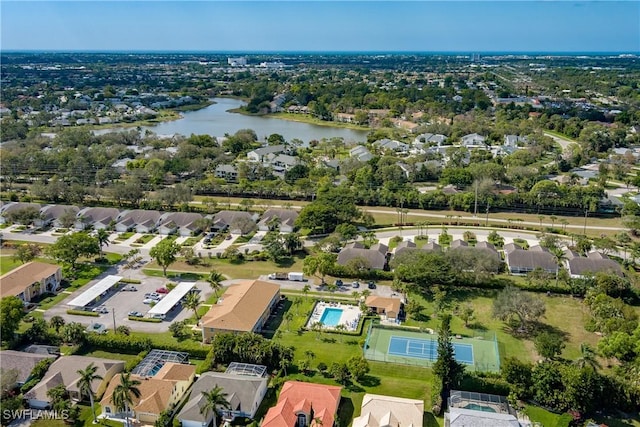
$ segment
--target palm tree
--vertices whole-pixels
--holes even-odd
[[[109,242],[108,237],[109,239],[110,234],[107,230],[103,229],[98,229],[100,230],[97,230],[96,238],[98,241],[100,248],[101,258],[104,254],[103,253],[103,246],[108,246]]]
[[[196,319],[197,325],[199,322],[199,317],[197,311],[198,308],[201,302],[199,294],[196,292],[191,292],[186,295],[186,296],[183,303],[184,306],[194,311],[195,317],[196,315]]]
[[[131,379],[131,373],[123,373],[120,378],[120,383],[115,388],[111,397],[111,399],[118,411],[125,411],[125,426],[129,427],[129,405],[133,405],[133,398],[140,398],[141,393],[137,386],[141,384],[139,380]]]
[[[294,317],[292,312],[288,311],[289,312],[285,313],[284,318],[285,321],[287,326],[287,331],[289,331],[290,330],[289,325],[290,327],[290,323],[293,319],[293,317]]]
[[[304,353],[307,361],[309,365],[311,365],[311,361],[315,358],[315,353],[311,350],[306,350]]]
[[[65,325],[65,321],[63,317],[58,315],[56,315],[51,318],[49,322],[50,326],[55,329],[56,333],[59,333],[60,328]]]
[[[207,418],[210,411],[214,412],[213,413],[214,418],[218,412],[220,408],[230,409],[231,406],[227,399],[227,394],[223,392],[222,388],[216,385],[214,388],[208,391],[202,391],[202,396],[206,397],[204,405],[200,409],[200,413]]]
[[[97,419],[95,414],[94,405],[94,393],[92,389],[92,384],[94,380],[101,380],[103,379],[100,375],[96,374],[97,368],[92,362],[83,370],[78,370],[77,372],[80,376],[78,382],[78,386],[81,397],[83,394],[89,396],[90,404],[92,413],[94,420],[94,424],[97,424]]]
[[[360,293],[357,291],[353,291],[352,294],[351,294],[355,301],[358,301],[360,296]]]
[[[218,291],[222,288],[222,284],[221,282],[225,279],[224,275],[223,275],[215,270],[212,270],[206,280],[210,285],[216,296],[217,299],[218,295]]]
[[[302,291],[305,297],[307,296],[311,289],[310,285],[306,284],[305,284],[302,289]]]
[[[574,363],[581,368],[587,367],[588,366],[595,370],[600,367],[600,365],[596,358],[596,353],[593,348],[591,348],[588,344],[582,343],[580,347],[581,355]]]
[[[347,330],[345,329],[347,329],[345,324],[337,324],[334,329],[338,332],[342,332]],[[340,342],[341,343],[342,343],[343,337],[342,333],[339,334]]]
[[[301,243],[300,236],[296,233],[289,233],[284,236],[284,245],[290,255],[291,255],[299,248]]]

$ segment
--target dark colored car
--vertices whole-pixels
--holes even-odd
[[[339,280],[336,280],[335,285],[339,287],[343,286],[344,283],[343,282],[341,279],[337,279]]]
[[[368,284],[368,289],[376,289],[376,285],[373,281],[369,281]]]

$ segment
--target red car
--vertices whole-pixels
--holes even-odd
[[[157,289],[156,288],[156,293],[162,294],[166,294],[170,292],[169,291],[167,288],[162,287]]]

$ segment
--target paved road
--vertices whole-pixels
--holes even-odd
[[[546,132],[544,132],[544,135],[551,138],[557,143],[561,146],[563,152],[567,151],[568,147],[571,145],[576,144],[576,142],[563,138],[557,136]]]
[[[420,210],[415,210],[409,209],[407,213],[408,215],[426,218],[440,218],[451,219],[451,215],[430,213]],[[391,209],[386,210],[382,209],[371,208],[366,206],[359,206],[364,212],[386,214],[396,214],[396,212]],[[482,216],[474,217],[470,214],[460,214],[460,220],[475,220],[483,224],[486,217]],[[586,229],[621,231],[627,229],[623,227],[607,227],[599,226],[595,227],[587,225]],[[500,223],[509,224],[513,222],[508,220],[508,219],[496,218],[490,216],[489,221],[493,223]],[[519,221],[517,225],[531,225],[539,227],[541,225],[539,221]],[[569,228],[579,230],[583,230],[584,226],[568,224],[565,228]],[[542,222],[542,227],[550,227],[559,226],[558,222],[553,224],[549,222]],[[283,205],[270,205],[270,208],[279,208],[284,209],[290,207]],[[239,203],[231,203],[230,206],[239,206]],[[194,203],[203,203],[198,201],[193,202]],[[517,217],[517,213],[514,213],[514,217]],[[301,206],[293,206],[298,208]],[[574,142],[566,141],[570,143]]]

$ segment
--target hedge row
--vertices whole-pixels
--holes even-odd
[[[193,358],[204,359],[207,355],[210,348],[200,344],[171,344],[155,342],[151,339],[147,337],[128,336],[109,332],[106,334],[88,334],[86,337],[87,344],[106,351],[119,352],[131,354],[154,349],[176,351],[189,353]]]
[[[139,284],[143,283],[138,279],[124,278],[120,280],[119,283],[132,284]]]
[[[128,319],[132,321],[146,322],[153,323],[158,323],[162,322],[162,319],[152,318],[144,318],[138,317],[128,316]]]
[[[94,317],[98,317],[101,315],[98,313],[89,311],[79,310],[70,309],[66,311],[67,314]]]

